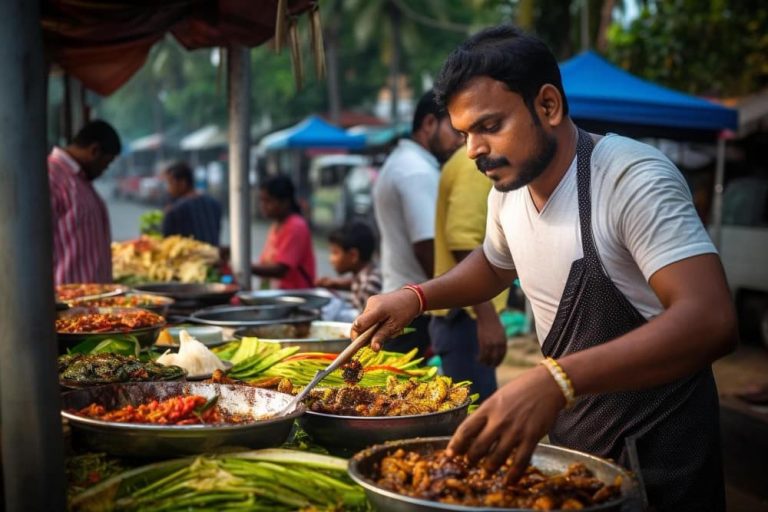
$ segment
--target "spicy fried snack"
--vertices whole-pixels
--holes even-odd
[[[479,464],[470,464],[465,456],[449,457],[443,449],[427,454],[422,454],[399,449],[392,454],[383,458],[378,466],[377,484],[383,488],[403,495],[445,503],[472,506],[510,508],[527,508],[537,510],[577,510],[621,497],[621,476],[610,484],[603,483],[582,463],[571,464],[562,474],[547,475],[534,466],[529,466],[523,476],[516,482],[510,482],[507,477],[510,465],[505,464],[495,472],[488,472]]]

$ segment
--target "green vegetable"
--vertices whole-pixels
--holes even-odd
[[[119,511],[253,510],[261,511],[334,510],[357,511],[369,510],[364,491],[350,480],[346,473],[347,461],[329,456],[283,449],[271,449],[242,453],[175,461],[129,472],[75,498],[72,509],[84,511],[105,509]]]
[[[162,236],[162,226],[164,214],[161,210],[150,210],[140,215],[139,220],[139,225],[140,233],[148,235]]]
[[[97,336],[93,336],[86,339],[68,351],[71,354],[88,354],[111,353],[138,356],[141,348],[139,343],[136,337],[132,335],[123,335],[106,338]]]

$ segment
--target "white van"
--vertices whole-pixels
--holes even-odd
[[[377,171],[371,166],[371,158],[361,155],[343,154],[341,155],[325,155],[314,158],[310,165],[309,180],[311,189],[310,214],[312,226],[324,229],[334,229],[355,218],[365,218],[372,213],[372,202],[370,196],[371,187]]]

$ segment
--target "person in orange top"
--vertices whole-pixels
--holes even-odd
[[[261,184],[259,194],[260,208],[264,216],[273,220],[259,262],[251,265],[253,274],[265,279],[264,284],[270,284],[273,279],[278,282],[270,288],[290,289],[313,288],[316,277],[316,266],[310,230],[308,224],[301,214],[299,205],[296,199],[294,186],[290,178],[280,175],[269,178]]]

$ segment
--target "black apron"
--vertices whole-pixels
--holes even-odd
[[[582,396],[568,409],[560,413],[549,436],[553,443],[615,460],[639,474],[651,508],[658,510],[720,511],[725,509],[720,447],[718,396],[711,368],[707,368],[695,374],[661,386],[643,390]],[[589,134],[580,129],[577,150],[577,179],[579,212],[583,257],[573,263],[551,330],[541,346],[544,356],[556,358],[610,341],[644,324],[646,320],[617,288],[602,267],[591,230],[590,165],[593,143]]]

